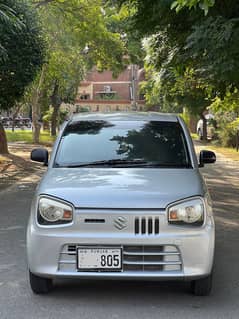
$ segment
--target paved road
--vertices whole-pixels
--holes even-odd
[[[25,233],[30,203],[35,185],[28,182],[20,187],[16,186],[14,190],[0,193],[0,201],[1,205],[0,212],[1,219],[0,226],[0,319],[57,318],[103,319],[132,318],[142,319],[155,318],[191,318],[239,318],[239,189],[239,163],[235,164],[220,157],[218,163],[202,169],[207,179],[215,205],[215,210],[217,230],[216,246],[214,288],[210,297],[195,297],[190,294],[188,284],[182,283],[145,283],[133,282],[129,283],[107,282],[78,282],[70,281],[58,282],[55,290],[47,296],[36,296],[31,293],[27,279],[25,251]]]

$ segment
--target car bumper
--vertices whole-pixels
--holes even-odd
[[[27,247],[28,263],[30,271],[35,274],[43,277],[50,278],[62,277],[69,278],[120,279],[155,280],[189,280],[204,277],[211,273],[212,269],[214,254],[215,231],[213,218],[209,218],[206,225],[202,227],[176,233],[168,232],[161,233],[156,236],[143,235],[138,237],[128,234],[109,234],[69,232],[64,228],[60,229],[56,231],[43,229],[35,226],[30,222],[27,235]],[[123,265],[121,271],[113,272],[109,271],[105,272],[93,271],[78,271],[77,266],[77,246],[106,247],[122,247],[122,253]],[[145,259],[154,261],[156,251],[160,256],[160,260],[159,265],[143,263]],[[131,257],[133,252],[133,265]],[[128,265],[128,260],[131,260],[130,265]]]

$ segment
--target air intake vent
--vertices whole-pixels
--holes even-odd
[[[105,219],[85,219],[84,222],[87,223],[94,223],[92,224],[101,223],[105,223]]]
[[[155,235],[159,234],[159,218],[157,217],[139,217],[135,218],[135,234],[138,235]]]

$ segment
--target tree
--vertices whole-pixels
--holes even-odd
[[[143,63],[144,53],[142,49],[142,46],[139,33],[135,30],[131,33],[132,24],[131,17],[134,13],[134,9],[129,7],[130,6],[122,5],[117,11],[114,1],[107,1],[105,6],[106,12],[106,16],[105,16],[107,28],[112,32],[120,34],[120,36],[125,46],[125,55],[127,55],[127,62],[139,65],[143,67]]]
[[[156,35],[157,39],[161,38],[161,43],[156,50],[153,36],[149,38],[144,42],[144,46],[146,53],[145,66],[149,79],[146,83],[144,88],[145,92],[146,100],[149,105],[159,105],[158,110],[162,112],[173,112],[182,113],[185,108],[193,117],[194,117],[199,115],[203,121],[203,129],[205,140],[207,136],[206,132],[207,130],[206,126],[205,111],[211,102],[212,89],[209,84],[201,83],[196,77],[194,69],[188,66],[180,64],[176,66],[174,59],[178,58],[174,56],[175,52],[173,48],[170,54],[170,59],[164,59],[164,56],[167,56],[169,47],[165,42],[164,35]],[[158,72],[155,66],[158,62],[158,55],[162,58],[163,62],[161,65],[160,72]]]
[[[149,43],[146,52],[146,67],[152,79],[148,86],[148,97],[151,92],[156,92],[160,88],[159,101],[164,104],[170,96],[172,102],[178,101],[182,102],[187,101],[191,102],[188,106],[192,112],[200,110],[203,115],[202,108],[207,105],[217,96],[223,99],[228,89],[233,90],[239,88],[239,77],[238,73],[239,63],[238,59],[239,49],[238,39],[239,31],[238,17],[239,13],[239,3],[235,0],[224,1],[202,0],[156,0],[152,2],[148,0],[121,0],[135,10],[131,18],[134,27],[141,34],[141,38],[145,37]],[[197,103],[201,100],[202,105],[199,109]]]
[[[25,88],[29,85],[36,75],[42,65],[44,57],[44,43],[34,10],[25,2],[12,0],[5,0],[4,2],[11,12],[16,18],[9,28],[10,19],[6,19],[5,23],[2,19],[0,27],[0,32],[1,44],[4,49],[5,54],[4,61],[0,59],[0,110],[6,110],[12,108],[16,102],[20,100],[24,93]],[[2,125],[0,127],[0,136],[1,140],[0,147],[0,153],[7,153],[7,145]],[[14,22],[20,21],[21,27]]]
[[[18,28],[20,30],[24,25],[22,21],[18,18],[15,12],[11,7],[7,5],[5,0],[0,0],[0,21],[1,25],[5,25],[9,30],[14,31],[14,28]],[[0,42],[0,62],[7,58],[7,50],[4,48],[3,43]]]
[[[154,45],[155,51],[153,55],[156,70],[160,71],[162,66],[166,69],[168,69],[174,66],[178,69],[181,68],[182,74],[187,67],[193,68],[198,82],[212,85],[221,96],[226,93],[226,88],[231,85],[237,87],[239,82],[238,71],[238,61],[239,45],[237,40],[239,33],[239,25],[238,21],[239,11],[239,3],[235,0],[231,0],[224,2],[207,0],[203,1],[195,0],[181,0],[175,1],[157,0],[152,3],[148,0],[138,1],[127,1],[136,8],[135,13],[132,18],[135,27],[140,31],[141,37],[151,36],[151,45]],[[206,17],[202,10],[197,10],[196,4],[200,4],[202,8],[206,5],[211,8]],[[171,9],[177,6],[181,7],[178,12]],[[194,9],[190,11],[183,7],[187,6]],[[163,45],[163,51],[159,46]]]
[[[74,102],[79,84],[83,77],[86,70],[92,67],[93,64],[98,66],[98,70],[112,69],[115,75],[121,71],[123,64],[123,54],[125,50],[120,34],[109,28],[109,21],[110,17],[106,17],[107,14],[103,7],[101,0],[86,1],[84,0],[69,0],[67,1],[54,0],[50,1],[40,1],[34,2],[39,11],[42,23],[44,27],[46,38],[48,44],[47,59],[44,72],[35,87],[34,96],[33,110],[38,110],[36,113],[39,121],[40,113],[39,109],[42,94],[46,92],[48,102],[53,108],[51,124],[51,134],[56,136],[56,124],[60,106],[62,102]],[[39,134],[34,134],[35,138],[35,142],[39,142]],[[37,126],[37,117],[34,121],[34,127]],[[41,78],[41,85],[38,84]]]

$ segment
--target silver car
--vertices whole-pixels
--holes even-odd
[[[31,159],[48,165],[47,171],[36,191],[32,204],[27,233],[27,253],[31,288],[36,294],[47,293],[52,288],[54,279],[59,278],[138,280],[184,280],[191,281],[192,290],[195,295],[207,295],[211,292],[214,251],[214,242],[215,230],[212,206],[208,190],[198,168],[207,163],[213,163],[216,159],[215,153],[208,151],[201,151],[198,164],[190,134],[179,116],[154,113],[110,113],[98,114],[76,115],[64,125],[55,144],[48,164],[48,152],[43,149],[32,150]]]

